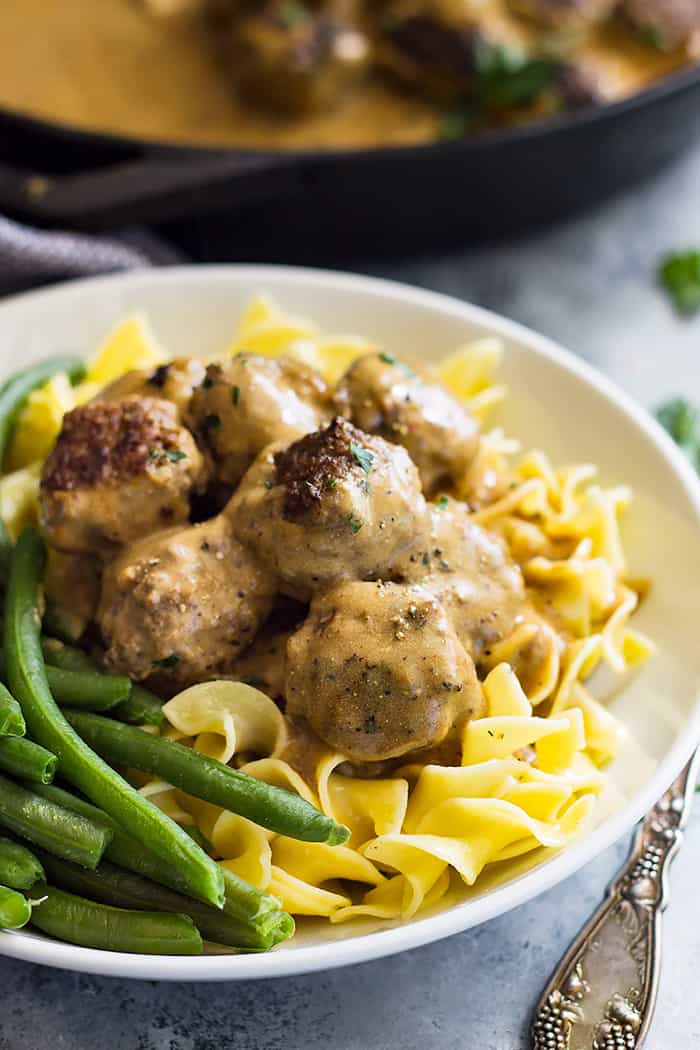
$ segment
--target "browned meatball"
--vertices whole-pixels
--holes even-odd
[[[184,686],[230,673],[239,654],[247,647],[270,610],[274,595],[274,582],[234,538],[228,521],[220,516],[198,525],[164,531],[127,548],[105,569],[97,619],[106,647],[105,665],[110,671],[127,674],[138,681],[154,675],[172,687]]]
[[[331,418],[332,410],[332,394],[322,377],[311,368],[290,358],[272,358],[241,352],[224,363],[209,365],[203,381],[194,394],[191,405],[191,422],[203,446],[211,456],[214,472],[218,481],[236,485],[257,455],[269,444],[276,441],[289,442],[316,429]]]
[[[287,714],[304,717],[323,741],[357,763],[381,761],[442,744],[450,734],[457,734],[467,720],[484,712],[484,700],[472,661],[458,639],[441,605],[424,587],[375,582],[344,582],[315,597],[306,623],[288,641],[286,683]]]
[[[362,32],[329,12],[313,8],[317,5],[300,3],[290,4],[284,0],[268,0],[263,4],[254,5],[255,10],[238,18],[232,28],[229,55],[237,87],[251,102],[285,114],[308,114],[333,108],[366,71],[369,58],[369,42]]]
[[[121,400],[130,396],[153,397],[172,402],[176,405],[179,417],[185,419],[193,391],[204,379],[207,365],[198,358],[180,358],[159,366],[154,371],[142,370],[134,370],[119,378],[105,388],[99,395],[99,400]]]
[[[281,591],[302,598],[342,578],[358,579],[381,576],[387,565],[421,542],[427,526],[426,507],[416,470],[405,451],[376,436],[365,434],[346,421],[337,419],[324,430],[308,435],[289,446],[274,445],[263,452],[246,476],[226,511],[231,517],[237,537],[278,577]]]
[[[49,544],[67,552],[110,554],[115,548],[154,531],[188,519],[190,492],[203,481],[203,460],[190,433],[178,423],[176,405],[166,401],[136,397],[116,402],[94,401],[66,414],[57,442],[44,464],[41,480],[40,521],[43,534]]]
[[[413,552],[392,567],[392,578],[418,582],[436,596],[445,609],[458,636],[477,664],[490,646],[507,637],[524,618],[528,606],[522,572],[509,556],[501,540],[470,521],[465,505],[455,500],[446,500],[431,509],[432,530],[429,542],[422,550]]]
[[[364,431],[380,434],[388,440],[404,446],[418,468],[425,493],[432,494],[442,486],[448,486],[466,473],[479,448],[479,433],[477,425],[463,405],[442,385],[386,353],[362,356],[351,367],[341,382],[341,394],[348,399],[352,421]]]

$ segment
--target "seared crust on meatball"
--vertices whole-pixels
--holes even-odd
[[[321,432],[308,435],[290,446],[273,445],[264,451],[248,472],[224,513],[230,515],[237,536],[279,580],[280,591],[303,600],[322,588],[343,578],[356,579],[381,577],[387,565],[424,541],[427,518],[417,472],[405,450],[359,430],[345,420],[337,419]]]
[[[218,481],[236,485],[257,455],[269,444],[276,441],[290,442],[316,429],[332,417],[332,394],[322,377],[307,365],[290,358],[272,358],[246,353],[241,353],[225,362],[208,365],[205,377],[192,398],[190,420],[202,446],[212,459],[214,475]]]
[[[472,661],[458,639],[442,607],[430,592],[419,586],[346,581],[315,597],[305,624],[290,639],[287,646],[286,693],[288,715],[305,718],[319,737],[355,762],[378,762],[442,744],[449,735],[457,735],[467,720],[483,713],[484,701]]]
[[[388,353],[361,356],[350,368],[341,382],[341,395],[348,399],[352,421],[361,429],[381,436],[405,447],[419,471],[425,494],[432,494],[441,486],[447,486],[464,475],[476,455],[479,445],[478,427],[464,406],[444,387],[426,374],[420,374]]]
[[[105,665],[110,671],[127,674],[138,681],[154,676],[175,688],[230,674],[240,653],[249,645],[271,608],[275,590],[273,581],[234,538],[228,521],[220,516],[198,525],[161,532],[127,548],[105,569],[97,618],[106,647]]]
[[[189,493],[203,481],[203,460],[190,433],[178,424],[175,405],[165,401],[136,397],[116,402],[93,401],[66,414],[57,442],[44,464],[41,480],[40,519],[45,540],[62,551],[78,553],[110,553],[115,547],[166,526],[187,520],[189,509]]]
[[[194,389],[203,381],[206,371],[206,365],[202,360],[195,358],[179,358],[159,366],[154,370],[134,370],[119,378],[105,388],[99,396],[99,400],[107,401],[120,400],[130,396],[151,397],[173,402],[177,408],[179,418],[185,419]]]

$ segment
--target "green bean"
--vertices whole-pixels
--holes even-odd
[[[76,643],[83,633],[87,624],[82,618],[59,607],[47,599],[45,605],[43,620],[44,629],[50,634],[68,644]]]
[[[90,711],[106,711],[130,699],[133,685],[128,677],[122,676],[103,675],[96,672],[73,671],[47,666],[46,673],[49,686],[56,703],[60,706],[68,705]]]
[[[86,867],[95,868],[104,852],[111,833],[104,825],[100,825],[81,815],[71,811],[17,784],[0,774],[0,824],[21,837],[67,860],[71,860]]]
[[[84,740],[108,761],[156,774],[168,783],[190,794],[243,816],[270,830],[305,841],[341,844],[348,839],[348,829],[326,816],[302,798],[286,790],[272,786],[179,744],[149,735],[140,730],[97,715],[67,710],[66,717]]]
[[[35,530],[27,529],[20,537],[13,552],[5,606],[4,655],[11,690],[21,704],[27,725],[34,739],[57,755],[61,775],[80,790],[135,838],[159,856],[164,863],[178,869],[191,895],[220,907],[223,903],[224,891],[221,870],[174,822],[140,794],[91,750],[66,720],[52,697],[47,679],[41,650],[38,603],[45,562],[45,548]]]
[[[162,725],[165,717],[162,710],[162,700],[141,685],[133,685],[130,698],[110,711],[110,716],[134,725]]]
[[[0,516],[0,587],[4,587],[11,557],[12,547],[12,542],[4,521]]]
[[[201,938],[191,919],[185,914],[166,914],[153,911],[131,911],[95,903],[43,883],[36,890],[43,898],[32,910],[31,923],[50,936],[78,945],[106,950],[150,954],[192,955],[202,953]]]
[[[79,672],[95,672],[99,670],[98,664],[84,650],[66,643],[56,638],[48,637],[42,637],[42,652],[47,665],[66,671]]]
[[[60,373],[67,373],[72,382],[79,381],[85,374],[84,362],[78,357],[73,355],[63,355],[47,359],[20,372],[9,378],[0,389],[0,465],[2,464],[10,437],[15,423],[31,392],[44,384],[54,376]]]
[[[39,881],[44,881],[45,875],[42,866],[34,854],[23,845],[8,838],[0,837],[0,884],[8,886],[14,889],[29,890]]]
[[[113,832],[104,857],[114,864],[135,873],[152,882],[167,886],[181,894],[187,895],[187,886],[177,870],[164,864],[152,853],[114,824],[108,816],[90,804],[55,786],[36,787],[37,794],[102,825]],[[228,870],[221,868],[225,889],[223,912],[238,923],[243,928],[252,928],[257,935],[265,936],[281,921],[278,917],[282,914],[278,899],[259,890]]]
[[[26,730],[25,722],[20,706],[1,682],[0,684],[0,737],[4,736],[23,737]]]
[[[31,905],[22,894],[13,889],[0,885],[0,929],[8,929],[12,930],[21,928],[27,924],[30,920],[32,909]]]
[[[47,784],[52,781],[56,770],[57,762],[56,758],[51,752],[27,739],[20,737],[2,737],[0,741],[0,770],[28,781]]]
[[[176,893],[138,875],[125,871],[103,860],[95,871],[89,871],[47,855],[43,858],[50,881],[71,892],[117,907],[141,910],[165,911],[188,915],[206,940],[229,947],[252,950],[268,950],[289,937],[294,932],[294,923],[291,917],[278,909],[263,929],[239,920],[204,904]]]

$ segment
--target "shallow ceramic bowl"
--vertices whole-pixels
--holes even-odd
[[[505,342],[506,354],[500,377],[511,390],[498,422],[527,446],[542,446],[557,464],[588,460],[599,465],[603,482],[631,484],[636,498],[626,517],[624,535],[632,573],[652,577],[653,587],[634,623],[657,641],[658,653],[618,694],[610,706],[629,729],[628,743],[610,771],[613,799],[592,831],[558,854],[540,853],[538,865],[527,864],[487,874],[473,890],[406,924],[360,922],[337,926],[319,922],[302,923],[292,943],[268,955],[215,954],[192,958],[140,956],[83,949],[25,932],[0,934],[0,954],[63,968],[121,977],[188,980],[223,980],[291,975],[379,958],[448,936],[508,911],[553,886],[605,849],[637,821],[672,781],[700,738],[700,648],[697,639],[700,586],[700,484],[683,456],[651,418],[602,375],[539,335],[475,306],[401,285],[335,273],[267,267],[197,267],[138,273],[73,283],[15,298],[0,305],[0,375],[67,348],[89,354],[116,321],[136,309],[146,311],[163,343],[173,354],[216,353],[228,344],[245,303],[255,291],[266,290],[292,311],[314,317],[327,331],[366,334],[399,353],[436,360],[474,337],[496,334]]]

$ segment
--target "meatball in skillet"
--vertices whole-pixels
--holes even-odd
[[[322,377],[307,365],[290,358],[273,358],[247,353],[240,353],[225,362],[209,365],[202,383],[195,392],[191,402],[190,421],[203,447],[211,457],[217,481],[236,485],[255,458],[267,445],[277,441],[290,442],[328,422],[332,414],[332,394]]]
[[[324,10],[325,5],[298,3],[291,5],[285,0],[269,0],[255,5],[235,19],[230,36],[229,58],[238,88],[251,102],[285,114],[312,114],[333,108],[363,75],[368,65],[370,52],[368,40],[361,31],[331,10]]]
[[[47,543],[66,552],[111,554],[116,548],[148,533],[188,520],[190,493],[203,482],[204,462],[191,434],[178,423],[176,406],[168,401],[135,397],[119,401],[94,401],[66,413],[56,444],[43,465],[40,494],[40,524]]]
[[[198,525],[164,531],[127,547],[104,571],[97,621],[106,647],[105,665],[110,670],[140,680],[155,676],[170,687],[182,687],[230,673],[239,654],[248,646],[271,609],[275,589],[272,579],[234,538],[228,520],[220,516]]]
[[[326,429],[305,436],[289,446],[275,444],[263,452],[245,477],[227,508],[238,538],[279,578],[280,591],[302,599],[341,578],[360,579],[381,576],[387,565],[422,541],[428,522],[417,471],[404,449],[362,432],[345,420],[335,419]]]
[[[134,370],[117,379],[100,393],[99,400],[108,401],[121,400],[130,396],[151,397],[173,402],[177,408],[179,418],[185,419],[194,389],[201,383],[205,376],[206,366],[202,360],[195,358],[179,358],[159,366],[154,371],[142,370]]]
[[[458,639],[442,607],[430,592],[419,586],[374,582],[344,582],[313,598],[308,620],[288,641],[286,679],[287,714],[305,718],[322,741],[357,762],[378,762],[443,744],[450,735],[456,736],[467,720],[483,713],[484,701],[472,661]]]
[[[379,435],[405,447],[419,471],[424,491],[429,495],[465,475],[479,448],[478,426],[466,409],[445,387],[386,353],[366,355],[358,359],[347,372],[340,386],[342,396],[347,399],[352,420],[362,430]]]

